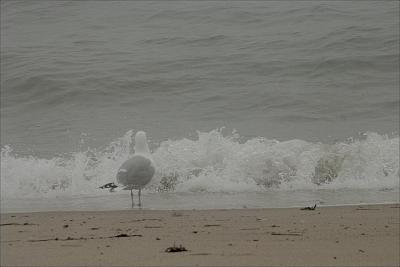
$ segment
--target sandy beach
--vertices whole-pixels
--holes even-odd
[[[298,208],[264,209],[167,211],[133,210],[98,212],[53,212],[1,214],[1,266],[275,266],[279,265],[304,266],[396,266],[400,264],[399,253],[399,204],[382,205],[327,207],[318,207],[314,210],[302,210]],[[187,251],[170,253],[165,250],[174,245],[178,248],[181,244]]]

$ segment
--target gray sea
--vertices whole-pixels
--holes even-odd
[[[9,1],[1,1],[1,211],[89,210],[126,209],[130,208],[130,197],[126,191],[109,192],[98,187],[114,180],[118,166],[132,154],[132,135],[139,130],[146,131],[158,170],[143,196],[144,207],[150,209],[195,209],[277,207],[399,202],[399,1]]]

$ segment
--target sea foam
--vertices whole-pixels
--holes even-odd
[[[390,190],[399,188],[399,136],[391,137],[371,132],[365,134],[363,138],[353,139],[332,144],[316,143],[299,140],[280,141],[261,137],[245,140],[236,132],[225,136],[219,128],[208,132],[199,132],[195,140],[187,139],[169,140],[153,145],[153,157],[158,171],[144,193],[152,192],[256,192],[313,189],[367,189]],[[93,196],[107,194],[107,190],[100,190],[99,186],[115,180],[116,171],[121,164],[132,155],[132,135],[134,131],[130,130],[122,137],[110,143],[103,149],[91,149],[48,159],[32,156],[22,156],[14,153],[11,146],[4,146],[1,151],[1,199],[70,196]]]

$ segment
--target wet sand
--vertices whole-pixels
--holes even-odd
[[[299,208],[271,209],[211,210],[175,211],[132,210],[97,212],[53,212],[1,214],[1,266],[197,266],[275,266],[279,265],[302,266],[396,266],[400,264],[399,253],[400,204],[382,205],[345,206],[337,207],[318,207],[314,210],[303,210]],[[174,243],[177,248],[181,245],[188,251],[176,252],[166,252]]]

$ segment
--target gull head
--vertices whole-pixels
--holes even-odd
[[[138,131],[135,136],[135,144],[134,149],[136,154],[150,154],[150,152],[147,141],[146,133],[143,131]]]

